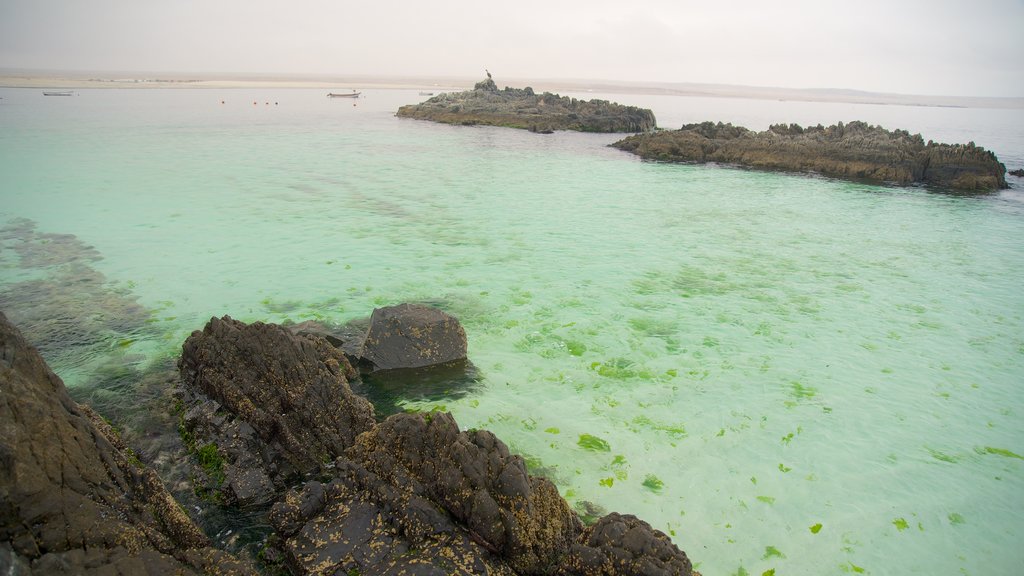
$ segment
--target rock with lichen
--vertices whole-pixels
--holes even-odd
[[[652,110],[597,99],[583,100],[546,92],[538,95],[529,87],[522,89],[506,87],[500,91],[492,79],[489,78],[476,84],[473,90],[456,93],[446,93],[435,96],[419,104],[402,106],[396,116],[460,125],[489,125],[511,127],[546,133],[558,130],[570,130],[586,132],[642,132],[652,130],[657,126]]]
[[[1006,188],[1005,169],[993,153],[972,143],[951,145],[927,142],[919,135],[900,130],[891,131],[857,121],[825,127],[820,125],[804,128],[796,124],[771,126],[767,131],[756,132],[729,124],[716,123],[687,124],[680,129],[630,136],[611,145],[638,155],[642,158],[657,161],[731,164],[750,168],[812,173],[849,180],[906,185],[919,184],[936,188],[970,192],[984,192]]]

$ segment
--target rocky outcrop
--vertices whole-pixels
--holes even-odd
[[[590,576],[648,575],[673,576],[692,573],[692,566],[686,555],[673,545],[667,536],[653,529],[645,522],[631,515],[622,515],[613,512],[603,517],[587,528],[572,546],[560,565],[558,573],[563,576],[583,574]]]
[[[342,364],[339,351],[318,335],[297,335],[280,327],[258,323],[248,325],[226,318],[213,320],[185,343],[181,362],[183,386],[196,394],[189,412],[193,430],[224,429],[231,421],[256,431],[245,436],[248,451],[266,456],[259,459],[276,492],[287,479],[274,458],[287,459],[292,470],[317,472],[294,484],[271,508],[270,518],[284,562],[295,574],[350,573],[375,574],[562,574],[566,575],[641,574],[690,575],[692,571],[688,558],[663,534],[630,517],[608,517],[597,533],[585,527],[549,480],[528,474],[524,461],[489,431],[461,431],[449,413],[395,414],[376,424],[366,418],[368,407],[353,399],[344,379],[355,375]],[[284,431],[297,437],[295,442],[281,440]],[[300,457],[280,453],[289,445]],[[320,417],[308,417],[310,409]]]
[[[649,109],[621,105],[603,100],[581,100],[546,92],[537,96],[532,88],[517,89],[506,87],[500,91],[492,79],[490,78],[476,84],[474,90],[457,93],[443,93],[419,104],[402,106],[396,116],[460,125],[474,125],[478,124],[511,127],[546,133],[556,130],[571,130],[587,132],[642,132],[652,130],[656,127],[655,117]]]
[[[971,143],[964,145],[938,144],[901,130],[890,131],[861,122],[803,128],[797,125],[775,125],[760,133],[728,124],[706,122],[686,125],[677,130],[635,135],[616,142],[613,146],[651,160],[696,163],[716,162],[753,168],[811,173],[850,180],[903,185],[921,184],[937,188],[971,192],[985,192],[1007,187],[1004,167],[993,153]]]
[[[203,330],[194,332],[185,342],[178,368],[187,400],[182,424],[195,452],[204,449],[213,461],[222,463],[222,470],[212,473],[225,502],[256,503],[269,501],[289,485],[319,471],[352,445],[357,435],[374,427],[373,406],[365,399],[354,394],[347,383],[356,373],[343,353],[321,337],[297,337],[281,326],[261,323],[245,324],[227,317],[211,319]]]
[[[123,444],[110,426],[88,408],[72,402],[62,381],[48,368],[40,356],[0,312],[0,512],[0,563],[4,573],[91,574],[251,573],[251,568],[229,555],[210,547],[207,539],[167,492],[155,473],[143,466]]]

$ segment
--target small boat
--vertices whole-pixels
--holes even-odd
[[[72,96],[74,92],[70,91],[44,91],[43,94],[45,96]]]
[[[420,90],[419,95],[424,96],[432,96],[435,94],[432,92],[425,91],[421,91]]]
[[[343,94],[335,93],[328,93],[327,98],[356,98],[360,97],[361,93],[354,91],[351,93],[341,93]]]

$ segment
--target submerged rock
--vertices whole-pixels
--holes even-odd
[[[921,136],[900,130],[891,131],[857,121],[826,127],[818,126],[803,128],[797,125],[775,125],[760,133],[728,124],[706,122],[684,125],[681,129],[632,136],[616,142],[613,146],[651,160],[700,163],[713,162],[763,169],[815,173],[843,179],[902,185],[918,184],[967,192],[984,192],[1006,188],[1005,169],[993,153],[975,145],[925,143]]]
[[[649,109],[621,105],[603,100],[580,100],[546,92],[537,96],[530,86],[524,89],[506,88],[499,90],[491,78],[487,78],[470,91],[440,94],[420,104],[401,106],[396,115],[400,117],[419,119],[451,124],[468,125],[482,124],[527,129],[535,132],[550,133],[555,130],[571,130],[587,132],[639,132],[653,130],[656,125],[655,117]]]
[[[142,574],[198,573],[251,574],[251,567],[209,546],[208,540],[171,497],[154,472],[140,464],[108,424],[87,407],[79,405],[70,398],[62,381],[46,365],[40,356],[0,312],[0,434],[0,543],[0,564],[13,574],[27,568],[39,574],[137,573]]]

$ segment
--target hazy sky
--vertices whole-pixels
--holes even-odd
[[[515,0],[504,2],[481,0],[276,0],[0,0],[0,67],[25,68],[215,73],[219,72],[481,77],[486,66],[500,84],[503,78],[600,79],[642,81],[719,83],[804,88],[843,88],[916,94],[1024,96],[1024,0],[565,0]]]

